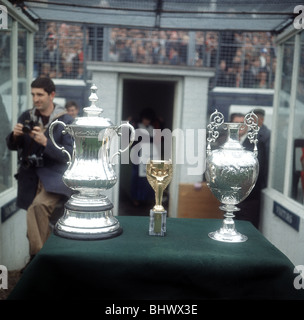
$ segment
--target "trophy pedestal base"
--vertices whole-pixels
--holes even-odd
[[[92,197],[88,199],[76,194],[71,197],[65,205],[64,215],[57,222],[54,229],[54,234],[64,238],[80,240],[100,240],[107,239],[119,236],[123,231],[117,219],[113,216],[112,211],[113,205],[106,196],[103,196],[95,198]]]
[[[150,213],[150,218],[149,231],[149,235],[156,236],[165,236],[166,234],[166,221],[167,211],[160,212],[154,211],[151,208]]]
[[[243,235],[240,233],[236,231],[232,232],[227,232],[223,229],[221,229],[219,230],[214,232],[210,232],[208,235],[211,239],[224,242],[231,242],[233,243],[244,242],[248,239],[247,236]]]
[[[63,238],[65,238],[75,240],[103,240],[113,238],[118,236],[122,234],[123,230],[120,226],[118,229],[112,232],[102,233],[91,233],[85,232],[87,233],[70,232],[64,231],[59,228],[55,228],[54,230],[54,234]]]
[[[222,227],[218,230],[214,232],[212,232],[208,234],[211,239],[224,242],[238,243],[247,241],[248,237],[238,232],[235,227],[234,216],[234,212],[239,211],[240,209],[233,205],[222,205],[224,206],[220,206],[220,209],[225,211],[224,215],[225,219],[223,220]]]

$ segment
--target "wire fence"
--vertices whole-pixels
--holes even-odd
[[[84,65],[84,61],[83,42],[86,38],[82,26],[63,23],[57,23],[53,22],[45,23],[41,22],[40,25],[40,31],[36,34],[35,41],[34,71],[36,76],[49,76],[52,78],[74,79],[83,77]]]
[[[46,75],[53,78],[76,79],[82,79],[86,80],[89,76],[86,70],[86,62],[91,61],[105,61],[114,63],[118,62],[144,64],[150,64],[215,68],[215,76],[211,81],[211,86],[254,88],[273,88],[275,76],[276,56],[273,37],[270,33],[260,32],[249,33],[241,32],[184,31],[131,29],[121,28],[105,28],[95,25],[80,25],[52,22],[41,22],[40,31],[36,34],[35,49],[35,75]]]

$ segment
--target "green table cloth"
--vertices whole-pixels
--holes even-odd
[[[236,221],[237,230],[249,236],[245,243],[225,243],[212,240],[208,237],[208,233],[221,227],[221,220],[213,219],[189,219],[167,218],[167,235],[164,237],[148,236],[149,217],[117,216],[123,229],[123,234],[115,238],[104,240],[85,241],[65,239],[52,234],[42,249],[24,272],[22,277],[10,295],[9,299],[123,299],[131,300],[194,299],[304,299],[304,290],[295,290],[293,283],[295,278],[294,267],[288,258],[267,240],[248,222]]]

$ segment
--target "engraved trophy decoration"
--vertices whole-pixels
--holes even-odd
[[[128,149],[134,141],[135,133],[133,126],[128,123],[124,123],[118,126],[113,125],[109,119],[101,117],[103,110],[95,105],[98,98],[96,93],[97,88],[94,84],[91,88],[91,94],[89,98],[92,105],[83,109],[85,116],[76,118],[72,124],[66,124],[57,120],[50,125],[50,137],[54,145],[63,152],[67,154],[69,158],[68,167],[63,176],[63,182],[75,192],[65,204],[65,208],[63,216],[59,219],[55,226],[54,233],[65,238],[90,240],[93,239],[105,239],[117,236],[122,233],[122,229],[118,221],[113,215],[112,211],[113,205],[106,195],[103,194],[104,191],[113,187],[117,181],[117,177],[113,167],[113,158]],[[62,147],[58,146],[53,137],[53,130],[56,125],[60,125],[64,127],[63,134],[69,134],[74,138],[73,157]],[[121,136],[121,131],[123,127],[128,128],[131,132],[129,145],[123,150],[120,149],[111,156],[110,151],[111,142],[115,135]]]
[[[224,205],[219,208],[225,212],[222,227],[217,231],[209,233],[209,237],[215,240],[226,242],[243,242],[247,240],[247,236],[240,233],[235,229],[234,212],[241,210],[235,206],[244,200],[250,193],[254,187],[259,173],[259,164],[257,158],[257,136],[259,129],[257,123],[258,117],[252,112],[247,114],[244,119],[244,123],[224,123],[224,115],[216,110],[210,117],[210,122],[207,127],[208,133],[207,146],[206,170],[205,174],[208,186],[217,199]],[[218,128],[222,125],[228,132],[228,136],[227,140],[219,149],[211,150],[211,142],[215,142],[219,135]],[[253,152],[244,149],[239,141],[239,130],[247,130],[247,136],[250,142],[254,144]]]
[[[155,193],[155,203],[154,207],[150,211],[150,216],[149,235],[160,236],[165,236],[166,232],[166,220],[167,212],[162,204],[163,194],[164,191],[170,182],[172,178],[173,169],[171,160],[149,160],[147,164],[147,179],[149,183],[153,189]]]

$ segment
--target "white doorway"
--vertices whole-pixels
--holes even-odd
[[[154,117],[152,124],[155,129],[168,129],[172,130],[175,95],[176,81],[171,80],[144,78],[136,78],[132,77],[123,79],[122,88],[122,120],[129,119],[135,129],[140,121],[140,114],[145,110],[153,111]],[[148,215],[154,203],[153,191],[145,177],[138,177],[138,167],[131,163],[127,164],[121,164],[120,168],[119,189],[119,215]],[[168,211],[170,194],[168,189],[164,193],[164,205]],[[136,196],[136,192],[139,187],[141,195],[140,200]],[[141,185],[136,184],[139,180]]]

